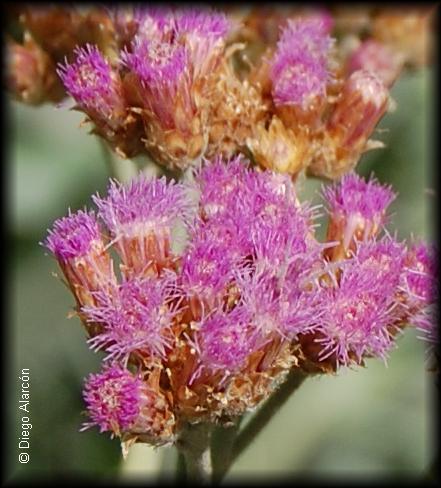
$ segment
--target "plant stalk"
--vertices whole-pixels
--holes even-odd
[[[186,481],[198,484],[210,484],[212,480],[212,475],[211,452],[210,448],[211,436],[213,425],[209,423],[203,423],[195,424],[185,423],[180,432],[176,445],[179,451],[182,455],[185,461]]]
[[[217,475],[217,481],[220,481],[227,472],[231,466],[254,440],[269,422],[272,418],[286,402],[291,395],[302,383],[307,376],[307,374],[296,368],[289,372],[284,382],[279,387],[265,402],[257,411],[251,419],[239,433],[236,438],[231,451],[231,455],[228,463],[224,466],[223,471]]]

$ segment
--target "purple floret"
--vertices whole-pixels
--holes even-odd
[[[175,20],[173,11],[170,7],[162,6],[146,6],[144,5],[135,7],[133,16],[135,21],[138,25],[138,35],[144,38],[153,39],[161,39],[167,37],[175,27]]]
[[[100,432],[111,431],[118,434],[122,431],[129,429],[133,425],[136,420],[140,410],[140,397],[143,384],[142,380],[134,376],[127,370],[117,365],[111,365],[104,368],[102,372],[95,374],[91,374],[86,381],[83,395],[87,408],[87,413],[91,420],[90,422],[84,424],[83,430],[96,425],[100,428]]]
[[[177,88],[179,82],[183,75],[188,63],[188,56],[186,48],[181,44],[152,39],[137,35],[132,42],[132,46],[131,51],[123,51],[121,54],[121,60],[124,65],[136,74],[143,85],[148,88],[162,89],[166,86],[170,88],[174,87]]]
[[[190,204],[187,200],[186,190],[182,185],[173,181],[167,182],[165,177],[159,179],[140,176],[126,185],[120,183],[115,180],[110,180],[107,198],[100,198],[98,194],[92,197],[99,210],[99,214],[113,235],[120,235],[121,233],[132,236],[142,235],[145,230],[154,231],[159,228],[172,226],[176,219],[181,218],[186,219],[190,211]]]
[[[97,322],[104,325],[104,331],[88,341],[94,350],[104,349],[108,354],[107,359],[112,358],[126,360],[131,353],[136,351],[152,357],[163,356],[166,347],[170,345],[171,338],[169,334],[172,321],[178,310],[178,304],[170,304],[170,299],[173,295],[173,284],[169,276],[163,279],[153,278],[134,279],[124,282],[119,286],[118,295],[114,298],[103,293],[96,293],[98,305],[83,307],[82,311],[87,321],[92,322]]]
[[[71,213],[69,209],[69,215],[55,221],[53,227],[49,232],[46,240],[43,244],[54,254],[57,259],[64,261],[86,255],[90,250],[93,242],[101,239],[99,226],[96,220],[93,212],[79,211]]]
[[[59,63],[57,71],[67,91],[76,101],[81,106],[88,109],[92,109],[106,117],[110,117],[115,106],[121,102],[120,95],[116,86],[111,67],[99,50],[97,46],[87,44],[83,47],[77,47],[74,51],[76,58],[75,62],[69,64],[66,60],[64,65]]]
[[[330,78],[327,66],[327,59],[334,40],[328,35],[328,25],[323,16],[309,19],[290,20],[282,32],[281,37],[277,45],[277,49],[271,64],[270,75],[273,85],[273,98],[276,105],[298,105],[305,108],[317,97],[322,97],[326,95],[326,86]]]
[[[277,47],[281,51],[287,51],[291,50],[299,54],[302,53],[310,58],[326,63],[329,52],[334,43],[334,39],[329,36],[330,26],[331,28],[329,17],[322,15],[318,15],[313,17],[300,19],[292,19],[288,20],[287,25],[283,30]]]
[[[322,360],[334,353],[339,364],[348,364],[351,359],[350,354],[355,355],[356,361],[360,362],[363,356],[370,355],[385,359],[387,353],[394,343],[390,328],[399,314],[399,305],[397,298],[400,274],[404,262],[405,246],[392,240],[385,239],[378,242],[359,243],[355,257],[342,264],[339,286],[322,289],[325,312],[318,330],[325,336],[317,341],[325,345],[321,355]]]
[[[323,97],[326,93],[326,86],[328,79],[328,73],[325,66],[300,54],[295,55],[291,50],[278,55],[273,63],[271,71],[271,77],[273,85],[273,100],[276,105],[297,105],[305,108],[317,97]]]
[[[200,330],[198,332],[198,341],[200,344],[200,350],[201,360],[203,364],[214,371],[220,370],[227,374],[238,370],[243,367],[248,356],[254,351],[256,338],[250,329],[249,320],[249,316],[245,310],[237,306],[232,312],[228,313],[219,311],[202,321]]]
[[[241,197],[241,188],[247,172],[248,164],[244,157],[239,156],[226,161],[221,157],[216,157],[212,162],[206,162],[202,168],[195,175],[196,182],[199,187],[201,193],[200,198],[200,205],[204,213],[209,217],[227,212],[231,202]]]
[[[387,208],[397,195],[392,190],[391,186],[382,185],[372,176],[368,181],[353,172],[343,176],[338,183],[328,186],[323,189],[323,195],[328,205],[328,212],[332,215],[340,215],[346,217],[352,214],[360,214],[364,219],[375,220],[384,223],[384,215]]]
[[[353,261],[347,266],[342,276],[342,281],[346,280],[355,283],[358,279],[362,282],[366,275],[373,283],[375,279],[379,285],[378,290],[382,294],[388,293],[392,295],[397,292],[400,281],[400,277],[403,269],[407,249],[405,245],[388,236],[386,236],[379,241],[371,240],[358,242]]]
[[[230,251],[234,251],[234,247],[216,241],[207,236],[205,236],[193,243],[187,250],[183,257],[182,272],[181,274],[183,286],[189,295],[195,295],[201,298],[206,297],[214,297],[226,291],[226,285],[232,280],[232,270],[235,263],[235,255]]]
[[[407,293],[411,303],[416,302],[423,305],[430,304],[435,302],[438,289],[437,283],[438,275],[438,270],[437,255],[435,246],[426,244],[422,242],[413,245],[409,250],[406,261],[406,268],[403,274],[403,288]]]
[[[199,35],[203,39],[207,37],[222,38],[226,36],[231,27],[231,23],[225,14],[207,9],[191,8],[189,9],[181,9],[176,12],[176,31],[178,35],[187,33]]]

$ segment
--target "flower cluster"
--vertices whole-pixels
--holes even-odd
[[[359,30],[345,23],[345,11],[289,8],[285,11],[269,8],[266,12],[253,10],[245,16],[232,9],[234,16],[203,8],[128,6],[78,8],[66,7],[19,8],[14,12],[23,31],[23,43],[8,38],[8,83],[10,91],[23,102],[37,104],[46,100],[59,101],[64,91],[75,100],[75,109],[85,113],[94,133],[101,136],[123,159],[145,154],[158,163],[174,170],[196,165],[201,158],[230,157],[243,153],[265,168],[290,174],[295,178],[301,172],[335,180],[354,168],[364,151],[382,146],[381,142],[371,140],[375,127],[390,105],[389,90],[405,64],[414,64],[412,50],[421,50],[417,41],[404,44],[404,38],[423,38],[428,26],[428,12],[410,11],[399,16],[387,10],[383,14],[365,11],[367,21]],[[400,50],[399,43],[409,46]]]
[[[398,332],[408,323],[434,336],[433,309],[435,302],[435,251],[421,243],[408,246],[383,231],[388,206],[395,196],[391,189],[372,178],[367,181],[353,173],[323,191],[329,215],[328,238],[324,243],[316,238],[315,208],[299,201],[291,178],[273,172],[256,170],[241,156],[227,161],[219,157],[198,167],[187,184],[139,177],[126,186],[111,180],[106,197],[94,196],[97,212],[78,211],[56,221],[44,244],[59,262],[77,302],[77,312],[86,329],[91,350],[104,352],[102,372],[90,376],[83,391],[89,419],[84,428],[95,426],[120,437],[125,447],[136,441],[157,445],[175,442],[184,423],[225,422],[253,408],[269,395],[293,368],[308,374],[335,372],[339,367],[361,365],[368,356],[386,359]],[[177,235],[184,230],[185,245],[173,245]],[[119,271],[113,266],[119,260]]]
[[[368,62],[362,52],[353,55],[353,60],[347,69],[348,62],[341,58],[336,47],[336,40],[331,35],[333,24],[332,18],[327,13],[287,20],[271,57],[271,49],[261,64],[269,64],[269,69],[258,68],[252,77],[260,83],[270,87],[274,111],[270,123],[261,123],[247,143],[255,159],[264,167],[290,173],[295,177],[303,170],[317,176],[335,179],[354,168],[363,152],[380,144],[369,140],[376,125],[387,110],[389,97],[388,87],[398,74],[391,63],[387,73],[384,66],[393,56],[382,55],[388,59],[377,61],[376,51],[370,57],[376,60]]]

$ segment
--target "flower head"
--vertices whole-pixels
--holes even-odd
[[[328,241],[336,240],[341,242],[341,248],[330,249],[335,258],[341,250],[346,252],[354,242],[354,238],[365,240],[376,235],[385,223],[386,219],[386,209],[396,196],[390,186],[382,185],[374,178],[366,180],[354,173],[350,173],[343,176],[339,182],[324,188],[323,193],[330,219],[328,230]]]
[[[173,306],[171,302],[174,297],[173,290],[173,284],[168,276],[162,279],[150,278],[138,278],[127,281],[119,285],[118,293],[115,297],[102,293],[97,297],[98,305],[90,307],[83,307],[82,311],[87,321],[101,323],[104,331],[91,339],[90,344],[95,349],[104,349],[108,354],[107,358],[127,359],[130,354],[134,353],[152,358],[164,355],[165,348],[170,346],[170,330],[173,318],[177,312],[177,301]]]
[[[365,70],[373,72],[382,80],[385,85],[389,87],[393,84],[401,69],[402,65],[401,57],[398,55],[386,45],[373,39],[368,39],[362,43],[352,54],[348,62],[348,72],[351,73],[358,70]]]
[[[215,242],[208,237],[192,244],[183,256],[182,273],[182,283],[189,296],[196,296],[202,299],[206,299],[209,304],[215,299],[221,299],[226,290],[226,286],[231,279],[231,274],[234,264],[234,256],[230,252],[230,247]]]
[[[111,180],[106,198],[102,198],[97,195],[92,197],[99,210],[99,215],[105,223],[117,244],[117,249],[120,254],[125,265],[131,267],[137,273],[146,271],[151,261],[156,264],[165,262],[170,254],[170,242],[172,228],[180,219],[184,220],[188,217],[190,206],[183,186],[172,181],[168,183],[165,178],[159,179],[141,177],[126,185]]]
[[[93,212],[83,211],[78,211],[72,214],[69,209],[69,215],[55,221],[44,244],[55,256],[58,260],[65,261],[70,259],[82,257],[90,252],[96,241],[101,241],[101,235],[99,225]]]
[[[153,230],[163,226],[170,227],[177,218],[185,218],[189,206],[186,200],[185,190],[182,185],[173,181],[167,182],[165,178],[157,179],[142,176],[125,185],[111,179],[106,198],[101,198],[97,195],[92,198],[99,210],[99,215],[114,236],[123,233],[129,235],[134,235],[143,229]]]
[[[201,321],[197,335],[200,346],[200,355],[202,364],[215,371],[220,370],[227,374],[238,370],[243,367],[248,356],[252,353],[255,348],[255,335],[253,335],[249,322],[250,317],[244,309],[239,307],[230,312],[218,311],[207,318]]]
[[[364,356],[369,355],[385,358],[387,352],[393,344],[388,328],[390,320],[389,310],[392,304],[392,297],[381,295],[377,276],[368,275],[357,281],[344,279],[337,288],[327,288],[324,292],[324,298],[323,303],[327,303],[321,322],[317,329],[322,335],[315,340],[323,346],[319,357],[322,361],[330,356],[339,364],[348,365],[354,358],[358,364]]]
[[[326,96],[326,85],[329,79],[329,74],[327,66],[327,58],[333,41],[328,34],[328,30],[324,21],[318,17],[309,19],[290,20],[283,31],[277,46],[277,50],[271,65],[270,75],[273,85],[273,98],[276,105],[296,105],[306,108],[318,98]]]
[[[405,245],[386,235],[380,241],[372,240],[358,242],[352,260],[349,265],[343,264],[344,270],[341,278],[341,282],[354,282],[362,276],[366,275],[372,284],[376,281],[378,285],[378,292],[382,295],[394,296],[398,290],[398,288],[404,267],[407,250]]]
[[[330,215],[341,215],[347,218],[352,214],[360,214],[363,219],[375,221],[379,223],[384,223],[386,209],[396,196],[390,186],[382,185],[374,178],[366,180],[353,172],[343,176],[341,180],[337,183],[324,189],[323,193],[328,205],[328,211]]]
[[[140,412],[141,394],[143,384],[142,380],[134,376],[127,370],[117,365],[109,365],[100,373],[90,375],[86,381],[83,394],[87,407],[87,412],[91,421],[85,424],[83,429],[91,427],[95,425],[99,426],[100,432],[111,431],[118,434],[122,431],[128,430],[135,422]]]
[[[85,111],[90,110],[99,116],[104,119],[111,118],[118,112],[124,109],[124,102],[122,96],[122,92],[121,83],[118,76],[96,46],[88,44],[84,47],[77,47],[74,51],[76,58],[75,62],[70,64],[66,61],[64,65],[60,64],[57,71],[67,91]]]
[[[201,39],[206,37],[223,38],[226,36],[231,27],[231,23],[225,14],[208,9],[203,10],[194,8],[178,10],[176,14],[176,31],[178,34],[194,34],[200,37]]]
[[[131,52],[124,51],[121,56],[122,62],[139,77],[142,85],[158,90],[162,88],[167,87],[169,91],[172,89],[177,90],[181,77],[183,76],[187,61],[187,56],[185,47],[177,43],[166,42],[152,38],[143,37],[138,35],[133,39]]]
[[[237,198],[242,183],[246,176],[248,166],[245,160],[240,156],[229,160],[226,165],[222,157],[218,157],[211,161],[206,163],[203,167],[196,172],[195,176],[197,184],[200,190],[200,197],[199,204],[204,215],[209,218],[220,213],[226,213],[231,201]]]

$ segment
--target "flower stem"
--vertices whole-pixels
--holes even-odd
[[[211,445],[213,470],[213,480],[215,483],[219,481],[230,465],[231,451],[244,416],[241,416],[233,420],[231,425],[227,426],[222,425],[215,428],[212,435],[212,441]]]
[[[180,432],[176,445],[179,451],[185,460],[186,474],[187,481],[199,484],[211,484],[212,472],[210,444],[213,425],[208,423],[203,423],[195,424],[185,423]]]
[[[285,380],[279,387],[266,401],[246,425],[238,434],[232,448],[230,460],[224,468],[223,472],[218,474],[217,480],[220,481],[227,472],[231,466],[254,440],[272,418],[286,402],[291,395],[302,383],[307,376],[307,374],[297,368],[290,371]]]

